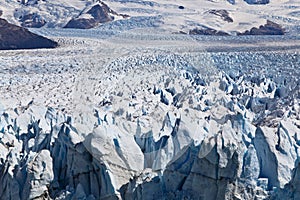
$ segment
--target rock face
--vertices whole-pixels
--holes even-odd
[[[207,11],[211,14],[218,16],[225,21],[231,23],[233,22],[233,19],[229,16],[229,12],[226,10],[213,10],[215,9]]]
[[[262,25],[258,28],[255,27],[242,33],[238,32],[237,34],[238,36],[247,35],[284,35],[285,33],[285,29],[280,25],[269,20],[268,19],[266,25]],[[226,36],[230,35],[230,34],[223,31],[218,31],[210,28],[206,28],[198,29],[200,28],[196,28],[189,31],[190,36],[191,35],[211,35],[222,36]],[[208,13],[220,16],[222,19],[228,22],[234,22],[224,10],[212,10]]]
[[[32,13],[22,16],[20,20],[19,21],[21,22],[21,26],[23,27],[32,28],[39,28],[45,25],[46,23],[46,22],[42,17],[35,13]]]
[[[100,1],[99,3],[94,4],[91,8],[87,8],[83,11],[81,13],[79,16],[69,21],[65,27],[66,28],[72,28],[87,29],[95,27],[102,23],[104,23],[112,21],[117,17],[121,18],[130,17],[126,15],[120,15],[116,13],[116,12],[112,10],[104,3]]]
[[[238,35],[284,35],[285,33],[285,31],[283,27],[278,24],[271,21],[267,20],[267,23],[264,25],[262,25],[258,28],[253,28],[249,31],[245,31],[244,33],[238,33]]]
[[[44,37],[40,36],[39,36],[28,31],[27,29],[16,26],[9,23],[5,20],[4,19],[0,19],[0,49],[2,50],[19,49],[24,49],[45,48],[53,48],[57,47],[57,43]]]
[[[208,28],[200,29],[196,28],[189,31],[190,36],[191,35],[207,35],[222,36],[228,36],[229,34],[225,32],[221,31],[213,30],[215,29]]]

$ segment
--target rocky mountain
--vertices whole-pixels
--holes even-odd
[[[213,1],[203,0],[195,2],[191,0],[183,1],[166,2],[162,0],[144,1],[139,1],[133,0],[129,1],[111,0],[100,1],[90,0],[68,0],[48,1],[27,0],[23,1],[13,0],[0,2],[0,10],[3,10],[3,18],[14,24],[30,28],[60,28],[64,27],[75,28],[93,28],[105,23],[116,21],[122,24],[122,20],[127,19],[131,16],[133,24],[136,17],[156,17],[159,27],[169,32],[183,32],[187,33],[193,29],[219,32],[223,32],[229,35],[236,35],[236,33],[243,33],[252,29],[258,29],[269,21],[273,22],[282,26],[287,34],[295,34],[299,27],[300,21],[300,17],[297,9],[300,3],[294,0],[289,1],[273,0],[243,0],[225,1],[215,0]],[[258,34],[266,33],[266,31],[260,31]],[[251,34],[256,34],[256,31],[252,31]]]
[[[286,32],[284,28],[280,25],[269,20],[267,20],[266,24],[259,26],[258,28],[254,27],[249,30],[247,30],[244,32],[242,33],[238,32],[235,34],[239,36],[246,35],[284,35]],[[227,36],[231,35],[223,31],[218,31],[214,29],[207,27],[203,27],[201,28],[195,28],[189,31],[188,34],[193,35],[204,35],[223,36]],[[187,33],[182,32],[185,34]]]
[[[78,1],[77,2],[60,0],[62,2],[43,1],[29,0],[24,1],[12,1],[8,2],[0,3],[0,8],[2,3],[2,5],[8,20],[11,20],[12,23],[18,24],[24,27],[31,28],[38,28],[46,26],[52,28],[56,27],[77,28],[91,28],[103,23],[124,18],[129,16],[120,14],[119,14],[109,8],[107,4],[99,0],[95,1],[94,0]],[[11,10],[11,6],[13,6],[17,9]]]
[[[238,33],[238,35],[283,35],[285,34],[285,30],[280,25],[268,20],[266,24],[264,25],[262,25],[258,28],[252,28],[252,29],[248,31],[248,30],[243,33]]]
[[[30,14],[22,15],[19,20],[21,22],[21,26],[23,27],[32,28],[39,28],[43,27],[46,23],[46,22],[41,16],[36,13],[28,13]]]
[[[0,19],[0,50],[24,49],[45,48],[54,48],[58,46],[57,42],[51,40],[41,36],[32,33],[26,29],[9,23],[5,20],[4,19]]]
[[[87,11],[82,11],[79,16],[69,21],[65,27],[66,28],[75,28],[86,29],[95,27],[102,23],[110,22],[118,18],[122,19],[130,16],[126,15],[121,15],[110,9],[105,3],[101,2],[98,3],[94,4],[90,7],[92,8],[88,8],[84,9]]]

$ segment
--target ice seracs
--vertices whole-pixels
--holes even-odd
[[[288,13],[295,10],[290,1],[285,3],[288,9],[279,11],[273,8],[282,8],[272,0],[268,5],[249,5],[243,0],[229,1],[187,1],[181,2],[149,1],[106,1],[116,12],[109,9],[105,3],[88,1],[29,1],[23,1],[21,8],[13,5],[20,5],[19,1],[0,2],[4,7],[3,17],[18,24],[23,21],[29,26],[40,19],[45,20],[44,28],[31,30],[48,36],[59,43],[59,48],[53,49],[2,51],[0,57],[0,180],[0,199],[179,199],[297,199],[299,195],[300,96],[299,83],[299,37],[264,36],[248,37],[198,36],[197,33],[227,34],[237,30],[241,32],[265,24],[267,14],[260,11],[272,12],[272,18],[292,24],[297,24],[297,18],[276,18],[280,12]],[[64,27],[71,18],[92,29],[86,30],[64,29],[60,28],[52,29],[45,27]],[[280,27],[270,21],[259,29],[251,29],[255,33],[270,31]],[[171,30],[192,31],[196,35],[169,34]],[[128,13],[133,17],[117,21],[111,21],[125,17],[115,13]],[[10,26],[6,21],[2,21],[5,28]],[[12,25],[12,29],[25,30]]]
[[[38,70],[27,57],[22,57],[27,67],[5,70],[8,81],[3,76],[1,88],[6,99],[22,99],[13,106],[1,100],[5,106],[1,111],[0,126],[0,168],[1,172],[0,181],[8,186],[0,189],[0,198],[26,199],[31,198],[71,199],[96,199],[105,198],[118,199],[147,198],[167,199],[186,198],[194,199],[200,197],[207,199],[243,199],[266,198],[273,196],[280,196],[286,191],[296,194],[299,144],[299,98],[297,98],[297,84],[273,78],[267,74],[253,72],[245,65],[241,70],[249,73],[230,73],[234,68],[235,59],[244,60],[234,53],[230,71],[223,62],[228,59],[221,54],[194,51],[196,43],[188,46],[189,52],[182,51],[182,44],[189,45],[189,40],[178,40],[178,47],[167,42],[162,47],[156,46],[152,48],[140,41],[138,46],[122,46],[119,42],[90,40],[94,45],[85,52],[83,47],[89,42],[86,38],[84,42],[77,41],[76,45],[83,48],[69,49],[69,43],[58,49],[62,55],[50,55],[49,62],[44,64],[39,70],[45,70],[43,90],[38,93],[48,93],[52,91],[53,96],[36,97],[27,99],[9,83],[18,84],[14,80],[31,83],[17,86],[30,93],[32,88],[39,82],[39,72],[29,77],[37,81],[18,78],[17,74]],[[84,52],[81,62],[71,57],[78,49]],[[279,78],[278,70],[285,76],[279,63],[276,68],[268,68]],[[59,79],[65,87],[52,89]],[[286,91],[280,95],[276,94],[277,89],[285,87]],[[8,86],[12,87],[15,94],[7,93]],[[49,50],[44,50],[36,55],[38,59],[42,52],[53,52]],[[255,66],[255,62],[248,58],[250,66]],[[109,59],[102,56],[108,52],[111,52]],[[148,46],[147,50],[139,50],[144,45]],[[289,96],[296,96],[291,102]],[[26,56],[35,52],[25,52]],[[86,68],[79,70],[78,65]],[[291,57],[299,55],[291,53]],[[297,62],[294,58],[291,63]]]

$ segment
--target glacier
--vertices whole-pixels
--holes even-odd
[[[300,109],[299,2],[295,0],[232,0],[171,1],[107,0],[103,12],[96,5],[105,5],[95,0],[59,0],[55,1],[21,0],[2,0],[0,4],[0,15],[10,23],[29,28],[34,33],[48,37],[60,44],[54,49],[40,49],[9,51],[0,51],[0,199],[139,199],[275,199],[300,200],[299,181]],[[93,22],[90,30],[62,29],[71,20]],[[193,30],[208,30],[229,36],[214,36],[188,35]],[[237,36],[241,33],[262,34],[274,34],[274,28],[284,35],[270,36]],[[105,20],[94,21],[106,16]]]
[[[209,199],[299,199],[299,162],[300,128],[299,49],[297,45],[298,37],[245,37],[237,39],[233,37],[194,37],[179,35],[156,34],[154,30],[123,30],[112,35],[102,30],[93,29],[85,38],[81,30],[65,30],[33,29],[38,32],[51,37],[59,43],[58,49],[25,50],[1,52],[0,59],[0,115],[0,199]],[[253,39],[262,45],[261,49],[252,46]],[[273,46],[274,39],[278,45]]]

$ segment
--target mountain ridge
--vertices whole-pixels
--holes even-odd
[[[95,5],[100,2],[104,3],[113,11],[111,16],[115,15],[116,20],[120,20],[129,16],[135,17],[160,16],[163,22],[160,26],[170,32],[188,32],[194,29],[201,29],[204,27],[220,32],[224,32],[231,35],[236,35],[237,32],[243,33],[254,28],[258,28],[266,24],[271,21],[280,25],[285,28],[287,33],[294,33],[298,26],[300,20],[300,16],[295,14],[297,11],[297,2],[293,1],[283,1],[273,0],[263,4],[262,3],[267,1],[255,0],[251,1],[237,0],[232,3],[225,1],[210,1],[202,0],[198,2],[189,1],[175,1],[169,4],[163,0],[155,0],[150,2],[130,1],[117,1],[113,0],[99,1],[88,0],[84,1],[74,0],[76,1],[60,0],[58,4],[48,1],[24,1],[23,3],[15,1],[8,2],[0,2],[0,7],[4,12],[4,18],[10,22],[19,25],[33,27],[61,28],[66,26],[68,22],[76,19],[82,22],[86,21],[88,28],[96,27],[100,24],[92,17],[84,14],[91,5]],[[220,14],[216,13],[222,11],[227,17],[225,21]],[[104,14],[103,17],[108,19],[108,15]],[[112,17],[105,22],[112,21]]]
[[[0,50],[4,50],[23,49],[46,48],[54,48],[58,46],[58,43],[56,42],[39,35],[32,33],[26,29],[9,23],[4,19],[0,19]]]

